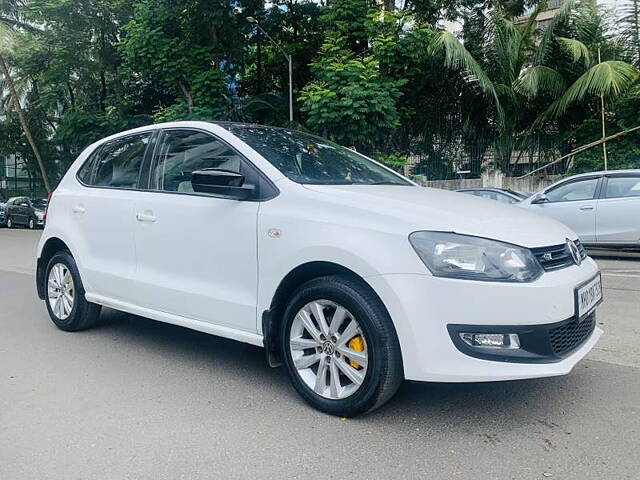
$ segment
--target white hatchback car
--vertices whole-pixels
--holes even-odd
[[[254,125],[200,122],[179,122],[145,127],[112,136],[89,146],[71,167],[50,199],[46,227],[37,252],[37,287],[54,323],[63,330],[78,330],[94,324],[103,306],[264,347],[272,367],[284,362],[296,391],[314,407],[335,415],[353,416],[372,410],[390,399],[403,380],[465,382],[519,379],[567,374],[601,337],[594,313],[602,298],[600,273],[571,230],[559,223],[518,208],[457,193],[420,187],[376,162],[321,138],[295,131]]]

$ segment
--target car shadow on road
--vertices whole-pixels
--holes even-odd
[[[351,421],[368,425],[388,425],[398,429],[398,422],[407,422],[408,428],[417,422],[439,430],[455,430],[461,428],[505,430],[520,428],[528,424],[543,425],[553,429],[555,424],[548,419],[550,415],[580,402],[588,393],[590,386],[588,370],[581,373],[553,378],[498,382],[452,384],[417,382],[404,382],[398,393],[387,405],[372,413]],[[151,355],[174,356],[184,372],[191,361],[194,365],[194,372],[203,365],[215,371],[217,377],[227,377],[237,383],[247,382],[247,392],[277,396],[274,401],[295,404],[303,403],[291,387],[284,368],[273,369],[267,366],[262,348],[127,314],[105,309],[100,326],[86,332],[95,335],[107,334],[130,347]],[[589,369],[588,365],[576,368]]]

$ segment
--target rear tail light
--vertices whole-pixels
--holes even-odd
[[[47,204],[45,207],[44,213],[43,216],[43,224],[45,221],[46,223],[48,210],[52,199],[52,192],[49,192],[47,198]]]

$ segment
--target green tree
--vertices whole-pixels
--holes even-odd
[[[380,16],[380,9],[368,7],[366,3],[353,0],[334,0],[321,16],[326,30],[325,38],[317,58],[311,65],[312,81],[304,87],[300,95],[301,109],[306,115],[306,125],[313,130],[347,145],[356,146],[359,150],[371,153],[387,138],[392,129],[400,125],[396,103],[400,96],[400,87],[405,81],[391,78],[382,71],[374,50],[369,46],[369,39],[373,37],[371,21]]]
[[[622,32],[628,44],[632,58],[636,66],[640,67],[640,0],[626,0],[625,4],[621,7],[622,13]]]
[[[4,0],[0,5],[0,70],[4,77],[14,107],[19,119],[21,127],[29,143],[31,149],[36,159],[42,178],[44,186],[47,192],[51,191],[48,175],[38,147],[35,141],[21,105],[19,96],[12,77],[10,69],[6,60],[7,50],[12,44],[12,28],[18,28],[31,30],[33,28],[21,20],[19,8],[24,4],[19,0]]]
[[[306,86],[301,93],[302,111],[307,114],[307,125],[313,130],[344,144],[355,146],[362,150],[371,152],[376,142],[381,140],[388,131],[399,124],[395,103],[400,95],[398,82],[385,78],[380,74],[378,62],[370,54],[360,57],[347,48],[345,38],[337,33],[331,33],[327,37],[321,51],[319,60],[311,65],[316,80]]]
[[[248,120],[278,125],[288,125],[288,64],[281,52],[264,34],[260,29],[254,28],[246,46],[246,58],[240,67],[239,95],[243,97],[239,119]],[[299,91],[312,80],[310,65],[317,55],[322,43],[322,28],[320,20],[321,7],[313,0],[280,0],[273,3],[273,7],[256,11],[245,9],[243,16],[249,14],[258,20],[261,27],[286,52],[292,55],[293,84],[294,100]],[[299,118],[299,112],[295,111],[294,118]]]
[[[556,118],[564,114],[570,106],[589,97],[615,97],[634,83],[638,72],[629,64],[615,60],[608,60],[601,63],[593,62],[587,47],[579,40],[557,36],[555,32],[558,26],[567,21],[575,6],[574,1],[566,0],[550,24],[538,37],[536,26],[537,13],[545,8],[546,2],[541,2],[526,23],[519,25],[508,19],[497,8],[487,17],[484,29],[485,38],[481,49],[473,55],[455,36],[448,32],[442,32],[434,43],[434,50],[445,52],[445,66],[452,68],[461,68],[469,74],[469,79],[493,105],[495,113],[494,117],[497,139],[498,166],[507,172],[511,164],[512,153],[517,146],[518,139],[542,125],[545,120]],[[559,71],[551,66],[551,56],[555,54],[572,63],[584,62],[588,68],[574,83],[567,86],[566,80]],[[538,115],[532,115],[528,109],[535,105],[530,102],[543,93],[558,98]]]

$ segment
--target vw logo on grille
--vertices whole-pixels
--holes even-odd
[[[333,355],[335,350],[335,347],[333,343],[328,341],[324,343],[322,348],[323,352],[327,355]]]
[[[567,246],[570,253],[574,262],[576,265],[580,265],[582,260],[581,257],[579,250],[574,241],[567,239]]]

